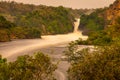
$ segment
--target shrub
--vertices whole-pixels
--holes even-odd
[[[12,36],[13,34],[12,38],[25,39],[39,38],[41,38],[41,34],[40,30],[36,28],[33,28],[29,27],[31,28],[27,27],[15,27],[11,29],[12,31]]]
[[[69,59],[69,60],[71,63],[71,65],[68,71],[69,76],[69,80],[120,80],[120,48],[119,44],[120,44],[118,41],[117,45],[115,42],[114,45],[101,47],[96,49],[93,50],[95,51],[90,51],[90,49],[85,49],[81,51],[75,51],[77,50],[73,45],[72,49],[73,51],[68,52],[67,55]],[[74,52],[76,53],[71,53]]]
[[[0,57],[0,80],[55,80],[55,78],[53,76],[53,72],[55,71],[56,67],[56,65],[51,62],[50,58],[46,55],[45,55],[42,53],[39,52],[37,53],[33,56],[29,56],[27,55],[18,57],[16,61],[8,63],[5,61],[7,60],[5,60]]]
[[[10,35],[8,31],[9,30],[4,29],[2,30],[0,30],[0,42],[10,41],[11,39],[10,40]]]

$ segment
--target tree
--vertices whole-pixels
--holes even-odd
[[[2,42],[6,41],[10,41],[11,40],[10,35],[10,28],[14,27],[15,25],[9,21],[8,21],[2,16],[0,16],[0,43],[2,40]]]
[[[120,42],[119,41],[115,43],[110,46],[106,46],[98,47],[92,50],[92,51],[89,49],[84,49],[81,51],[75,48],[76,45],[72,46],[72,51],[69,51],[69,49],[67,53],[68,59],[70,61],[71,65],[68,71],[69,77],[68,75],[69,79],[70,80],[120,80],[120,60],[119,62],[120,58],[120,45],[119,47]],[[75,53],[72,53],[73,52]]]
[[[0,60],[4,62],[0,63],[0,80],[55,80],[54,76],[53,78],[53,73],[57,67],[55,66],[57,65],[53,64],[48,56],[43,54],[43,53],[38,52],[37,54],[36,52],[34,56],[29,56],[27,55],[18,57],[16,61],[8,63],[3,61],[5,60],[4,59]]]
[[[0,14],[0,28],[3,28],[10,29],[10,28],[15,26],[12,22],[8,21],[2,16]]]
[[[101,15],[105,9],[96,9],[96,11],[95,11],[89,15],[82,15],[81,18],[80,23],[80,27],[79,25],[80,29],[84,30],[83,31],[83,34],[87,35],[91,33],[90,32],[96,31],[100,31],[104,29],[105,25],[105,20],[103,16],[101,16]]]
[[[0,80],[8,80],[10,78],[7,76],[10,76],[9,72],[9,68],[7,62],[8,61],[4,58],[2,58],[1,54],[0,57]]]

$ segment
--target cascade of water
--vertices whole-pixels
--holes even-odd
[[[78,33],[79,32],[80,33],[79,29],[77,28],[79,28],[80,20],[81,19],[76,18],[76,21],[74,23],[74,29],[73,33]]]

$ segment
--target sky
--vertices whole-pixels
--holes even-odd
[[[116,0],[0,0],[1,1],[13,1],[25,3],[40,5],[40,4],[50,6],[60,6],[69,7],[74,9],[87,8],[100,8],[107,7],[115,1]]]

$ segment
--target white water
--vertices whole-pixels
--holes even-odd
[[[52,35],[42,36],[43,39],[49,39],[53,38],[54,40],[54,38],[59,40],[56,41],[71,41],[76,40],[80,38],[84,40],[85,40],[89,37],[82,35],[82,30],[81,32],[78,28],[80,23],[80,19],[76,18],[76,21],[74,23],[74,28],[73,33],[66,34],[58,35]]]
[[[77,19],[77,21],[73,23],[75,24],[74,28],[74,32],[73,33],[58,35],[52,35],[42,36],[42,39],[33,39],[21,40],[11,41],[13,42],[0,43],[0,52],[2,55],[2,56],[7,58],[12,57],[16,55],[16,56],[20,55],[24,55],[22,54],[27,53],[31,51],[31,52],[36,49],[43,48],[48,46],[55,45],[62,43],[69,43],[71,41],[78,40],[76,39],[83,38],[81,39],[86,40],[87,38],[87,36],[83,36],[79,30],[78,32],[78,27],[80,20],[81,19]]]
[[[76,22],[74,22],[74,31],[72,32],[76,33],[80,33],[80,31],[78,29],[80,23],[80,19],[76,19]]]

